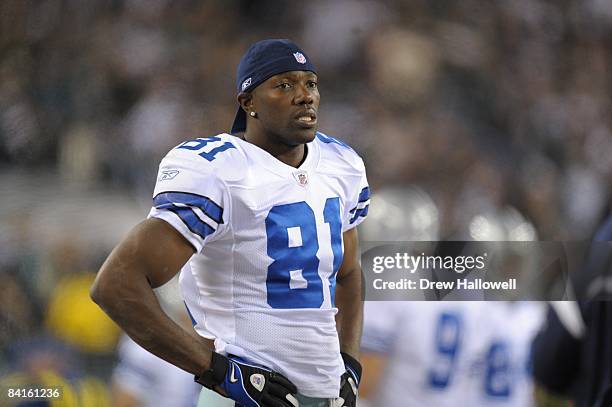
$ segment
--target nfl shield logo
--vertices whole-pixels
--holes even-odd
[[[298,171],[293,174],[296,180],[300,186],[305,187],[308,183],[308,176],[306,171]]]
[[[306,62],[306,59],[304,55],[303,54],[299,52],[294,52],[293,55],[298,63],[303,64],[307,63]]]
[[[261,374],[256,373],[256,374],[251,375],[250,380],[251,384],[259,391],[261,392],[263,389],[265,385],[265,379],[263,375]]]

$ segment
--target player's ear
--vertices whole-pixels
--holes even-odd
[[[244,110],[248,112],[248,111],[252,110],[253,102],[253,98],[251,93],[249,92],[242,92],[237,95],[237,100],[240,105]]]

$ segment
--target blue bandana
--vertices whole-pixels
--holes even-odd
[[[271,39],[257,42],[250,47],[241,59],[237,71],[237,93],[250,91],[266,80],[273,76],[284,72],[293,71],[310,71],[316,73],[316,69],[304,52],[295,44],[289,40],[285,39]],[[246,130],[246,112],[240,107],[239,107],[231,129],[232,134],[243,132]]]

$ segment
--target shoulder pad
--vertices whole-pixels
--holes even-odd
[[[360,173],[365,171],[365,167],[362,159],[348,144],[336,138],[332,137],[317,131],[316,138],[320,144],[323,158],[331,158],[331,161],[343,166],[345,169],[355,171]]]
[[[179,162],[182,167],[188,167],[199,172],[206,173],[215,173],[219,178],[224,179],[235,177],[243,166],[244,160],[243,151],[239,149],[234,136],[226,134],[221,134],[211,137],[203,137],[183,142],[170,151],[161,162],[166,164]]]

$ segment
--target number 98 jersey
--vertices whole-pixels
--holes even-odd
[[[171,150],[161,162],[150,216],[162,219],[179,231],[193,246],[196,252],[180,273],[181,290],[197,331],[200,335],[214,340],[217,352],[234,354],[271,368],[285,375],[297,385],[299,393],[314,397],[338,397],[339,379],[344,370],[335,323],[334,295],[336,276],[343,257],[343,233],[359,224],[368,214],[369,194],[363,161],[352,149],[342,142],[318,132],[314,140],[306,144],[307,155],[299,169],[286,165],[261,148],[228,134],[188,141]]]

